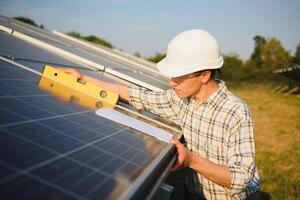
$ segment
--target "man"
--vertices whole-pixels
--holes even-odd
[[[223,81],[214,79],[215,71],[223,66],[223,60],[216,41],[209,33],[203,30],[195,29],[178,34],[169,44],[166,57],[157,64],[158,70],[164,75],[170,78],[170,84],[172,88],[166,91],[151,91],[133,85],[125,86],[104,82],[81,74],[73,69],[65,68],[65,72],[71,73],[82,79],[107,88],[121,95],[121,99],[131,104],[138,109],[147,109],[180,125],[186,142],[186,147],[176,139],[171,141],[177,148],[178,157],[173,169],[179,169],[183,167],[189,167],[186,184],[186,188],[191,199],[247,199],[253,193],[259,189],[259,179],[255,162],[255,153],[252,116],[246,104],[240,99],[228,91]]]

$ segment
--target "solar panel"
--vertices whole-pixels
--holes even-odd
[[[124,84],[128,84],[128,82],[122,81],[111,75],[101,72],[95,73],[95,71],[89,69],[90,66],[85,65],[85,64],[56,55],[33,45],[17,38],[11,36],[3,32],[0,32],[0,56],[4,56],[8,58],[12,58],[19,63],[24,65],[36,70],[37,71],[42,72],[45,64],[50,64],[54,66],[61,67],[67,66],[70,67],[74,67],[80,69],[82,73],[93,77],[112,82],[116,82]]]
[[[169,86],[166,78],[158,74],[153,72],[153,69],[147,68],[142,69],[132,64],[134,61],[132,63],[124,62],[124,61],[108,55],[87,47],[81,44],[66,39],[62,37],[57,36],[51,33],[41,29],[35,28],[28,28],[28,25],[15,21],[9,19],[1,18],[5,22],[2,22],[3,25],[16,31],[18,31],[34,38],[36,38],[48,44],[74,54],[79,55],[83,58],[93,62],[98,63],[108,68],[107,71],[110,73],[120,75],[120,76],[125,75],[126,77],[130,77],[136,80],[142,80],[142,82],[152,86],[156,88],[160,88],[167,89]]]
[[[142,199],[153,193],[166,175],[173,159],[175,151],[174,147],[136,130],[101,117],[95,114],[93,109],[98,108],[97,99],[88,102],[92,102],[93,106],[86,106],[82,101],[84,96],[77,93],[68,97],[67,101],[56,94],[43,89],[40,84],[41,80],[39,75],[45,64],[53,64],[57,66],[74,66],[80,68],[85,74],[113,82],[127,84],[129,83],[109,74],[93,70],[89,70],[90,66],[72,59],[58,55],[0,31],[0,160],[0,199],[96,199],[135,198]],[[178,130],[167,125],[166,121],[148,112],[141,112],[148,117],[127,109],[132,109],[129,105],[119,104],[115,109],[125,114],[173,133],[178,137]],[[37,29],[30,30],[29,26],[11,24],[10,19],[0,17],[0,24],[19,28],[27,34],[56,45],[76,47],[68,41],[59,39],[46,31]],[[85,54],[80,51],[76,51],[81,56]],[[128,69],[136,69],[128,64]],[[145,77],[139,76],[140,81]]]
[[[95,115],[93,111],[84,109],[73,104],[62,104],[54,97],[48,93],[37,88],[38,75],[32,73],[0,60],[0,106],[1,114],[0,125],[1,137],[0,154],[1,179],[0,183],[1,199],[20,198],[25,199],[40,198],[49,199],[53,198],[72,199],[98,199],[104,197],[118,198],[145,170],[167,145],[151,137],[122,125],[113,122]]]

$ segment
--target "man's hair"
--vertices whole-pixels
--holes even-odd
[[[210,79],[214,79],[213,80],[217,79],[218,74],[221,74],[221,70],[219,69],[209,69],[207,70],[203,70],[195,72],[198,76],[199,75],[203,72],[206,71],[210,71],[211,73]]]
[[[211,79],[215,79],[213,80],[217,79],[218,74],[221,74],[221,70],[219,69],[214,69],[210,70],[211,72]]]

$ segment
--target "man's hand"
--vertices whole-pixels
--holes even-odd
[[[188,150],[184,145],[180,143],[178,139],[174,139],[176,140],[171,140],[171,143],[175,145],[177,149],[178,155],[177,159],[173,166],[172,171],[174,171],[183,167],[188,166],[199,173],[203,176],[207,178],[220,185],[230,188],[231,184],[230,173],[229,168],[225,165],[219,165],[212,162]]]
[[[183,144],[182,145],[178,139],[173,139],[172,141],[171,139],[171,144],[174,144],[176,146],[178,154],[177,159],[173,166],[171,170],[174,171],[175,171],[186,166],[188,166],[191,160],[191,153]]]
[[[130,103],[130,98],[129,93],[128,86],[124,85],[111,83],[104,81],[98,79],[93,77],[82,74],[80,71],[72,68],[65,67],[63,68],[56,68],[59,70],[65,72],[74,76],[80,79],[95,85],[101,87],[108,89],[120,95],[121,100],[126,103]]]
[[[59,70],[65,72],[74,76],[77,78],[82,79],[82,75],[83,76],[80,71],[73,68],[63,67],[65,68],[56,68]]]

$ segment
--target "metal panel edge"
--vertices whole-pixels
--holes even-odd
[[[144,87],[151,90],[161,91],[162,89],[149,84],[145,83],[144,82],[113,70],[94,62],[76,55],[76,54],[71,53],[43,42],[34,38],[8,28],[1,25],[0,26],[0,30],[2,30],[8,33],[9,34],[13,35],[18,38],[23,40],[50,51],[54,52],[58,54],[61,54],[70,58],[101,70],[120,78]]]
[[[146,67],[145,66],[128,59],[127,59],[123,57],[110,52],[104,49],[102,49],[86,42],[75,38],[59,32],[55,30],[53,30],[52,33],[59,36],[64,38],[78,43],[85,46],[93,49],[99,52],[106,54],[108,56],[110,56],[126,62],[132,64],[156,74],[160,74],[159,72],[153,69]]]
[[[124,200],[133,199],[151,199],[151,198],[155,193],[159,187],[161,182],[165,179],[173,163],[173,162],[176,158],[176,149],[174,145],[173,144],[169,144],[161,153],[140,176],[120,198],[120,199]]]
[[[98,68],[96,69],[104,70],[105,67],[99,64],[86,59],[69,52],[48,44],[32,37],[26,35],[22,33],[15,31],[4,26],[0,25],[0,30],[2,30],[20,39],[28,42],[35,45],[50,51],[66,56],[75,60],[86,64]]]

